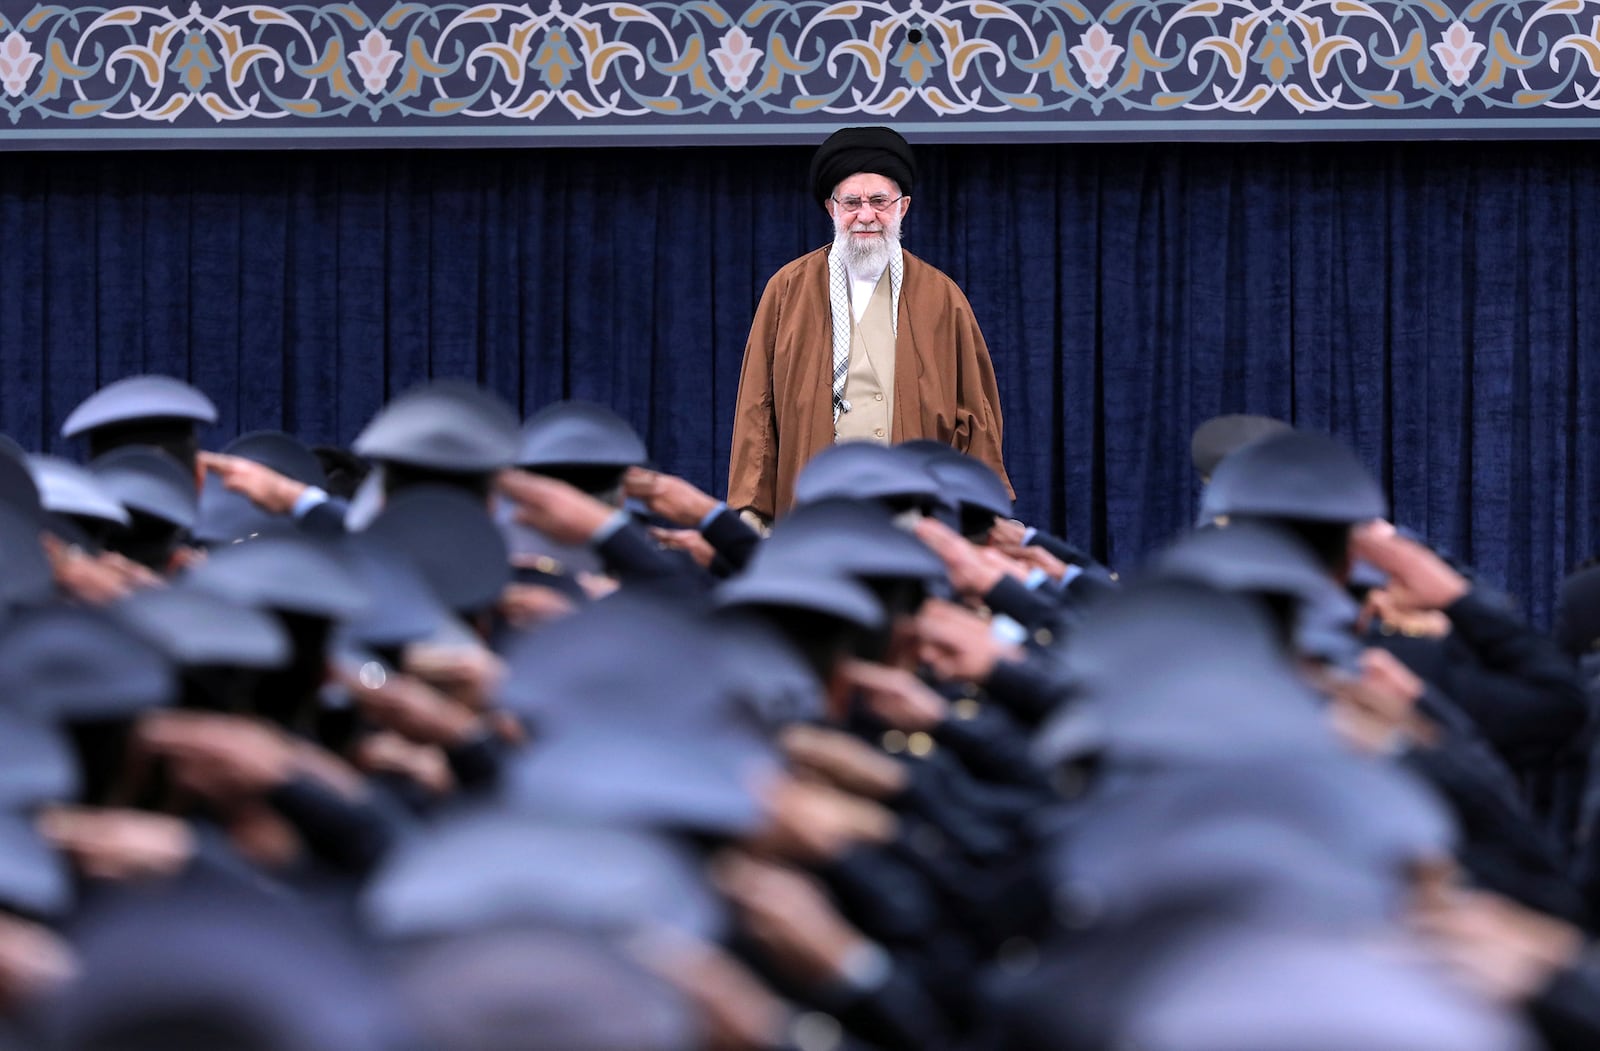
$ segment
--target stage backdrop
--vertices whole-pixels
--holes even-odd
[[[1343,145],[927,146],[906,229],[907,247],[949,272],[969,294],[992,348],[1004,404],[1006,453],[1023,517],[1051,525],[1124,569],[1190,521],[1198,488],[1186,455],[1191,428],[1220,411],[1267,412],[1350,438],[1394,494],[1395,517],[1465,557],[1545,615],[1556,578],[1595,549],[1600,411],[1600,146],[1585,143]],[[214,396],[223,414],[210,445],[252,428],[284,427],[311,440],[350,440],[386,398],[430,376],[476,377],[528,412],[562,396],[610,404],[640,428],[660,465],[719,492],[726,480],[730,422],[746,329],[765,279],[788,259],[827,240],[828,223],[804,190],[805,148],[744,149],[7,155],[0,175],[0,428],[30,445],[62,449],[55,432],[72,405],[101,383],[144,370],[186,376]]]

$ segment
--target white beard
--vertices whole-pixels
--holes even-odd
[[[853,276],[872,278],[881,274],[888,264],[893,246],[898,244],[901,224],[899,215],[895,214],[890,218],[869,223],[854,221],[836,222],[836,235],[833,250],[841,254],[847,271]],[[881,236],[868,238],[855,237],[856,230],[881,230]]]

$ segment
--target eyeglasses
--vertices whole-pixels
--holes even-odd
[[[830,198],[834,203],[848,213],[856,213],[865,205],[875,212],[882,213],[906,196],[904,194],[891,198],[883,194],[877,194],[865,198],[854,196]]]

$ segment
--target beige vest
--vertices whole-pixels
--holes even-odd
[[[892,295],[889,271],[886,266],[861,317],[852,327],[850,359],[843,398],[851,405],[851,411],[840,413],[836,425],[836,441],[867,440],[889,443],[892,434],[893,386],[895,371],[895,337],[892,312]]]

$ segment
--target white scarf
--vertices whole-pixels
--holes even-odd
[[[850,300],[850,280],[841,251],[829,250],[830,299],[833,339],[833,379],[832,392],[833,418],[836,425],[842,411],[849,411],[844,396],[849,367],[853,322]],[[898,307],[904,270],[902,249],[897,240],[890,244],[889,270],[891,285],[891,316],[894,333],[898,337]]]

